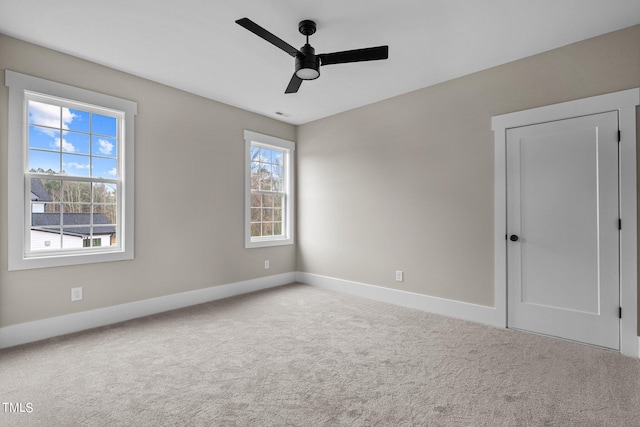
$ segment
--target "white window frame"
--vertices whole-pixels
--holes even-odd
[[[119,98],[11,71],[5,70],[5,84],[9,89],[8,132],[8,245],[8,262],[9,270],[20,270],[126,260],[134,258],[134,124],[137,111],[137,103]],[[28,230],[30,226],[30,204],[26,192],[27,187],[28,153],[27,141],[28,101],[30,94],[59,98],[75,104],[82,104],[121,112],[121,143],[119,155],[120,179],[119,192],[119,245],[114,247],[93,248],[88,251],[29,253]]]
[[[245,218],[244,222],[245,234],[245,248],[251,248],[266,247],[284,245],[290,245],[294,243],[294,162],[295,142],[246,130],[244,131],[245,149]],[[251,149],[253,145],[269,148],[284,150],[284,167],[285,175],[283,185],[285,196],[285,202],[283,224],[283,236],[257,237],[251,237]]]

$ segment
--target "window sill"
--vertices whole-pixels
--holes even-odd
[[[269,247],[276,246],[293,245],[294,243],[292,238],[284,238],[280,239],[270,239],[250,240],[244,243],[246,249],[254,248]]]
[[[129,251],[119,250],[115,251],[111,251],[70,254],[66,253],[62,254],[53,254],[18,257],[9,259],[9,271],[44,268],[67,266],[106,262],[129,260],[133,259],[133,251]]]

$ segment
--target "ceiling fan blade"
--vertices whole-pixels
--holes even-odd
[[[321,61],[321,65],[327,65],[345,63],[365,61],[388,59],[388,46],[379,46],[376,47],[352,50],[318,55]]]
[[[296,93],[299,89],[301,85],[303,80],[301,79],[294,73],[286,89],[285,93],[287,94],[292,93]]]
[[[299,54],[302,55],[298,50],[260,26],[254,22],[247,18],[243,18],[235,21],[235,22],[260,37],[294,57]]]

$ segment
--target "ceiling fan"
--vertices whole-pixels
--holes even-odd
[[[284,93],[296,93],[300,87],[303,80],[314,80],[320,76],[319,66],[355,62],[388,59],[388,46],[382,46],[315,55],[315,50],[309,43],[309,36],[316,32],[316,22],[309,20],[300,21],[298,28],[300,33],[306,36],[306,44],[298,50],[246,17],[235,21],[238,24],[284,51],[295,58],[295,71]]]

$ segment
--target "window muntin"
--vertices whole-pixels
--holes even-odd
[[[292,142],[245,130],[246,160],[245,244],[246,248],[289,244],[293,244],[293,151],[296,145]]]

